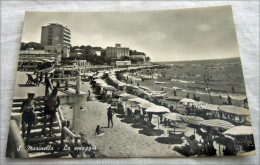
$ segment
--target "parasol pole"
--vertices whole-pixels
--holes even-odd
[[[205,73],[204,76],[203,75],[204,79],[204,81],[208,92],[210,99],[212,105],[213,103],[210,93],[207,83],[205,76]]]
[[[159,129],[159,113],[158,115],[158,131]]]

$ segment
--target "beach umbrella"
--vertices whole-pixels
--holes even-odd
[[[250,116],[250,113],[248,109],[242,107],[238,107],[231,105],[222,105],[224,106],[219,106],[219,110],[224,112],[227,113],[233,114],[241,116]]]
[[[146,90],[150,91],[150,89],[146,87],[142,86],[139,86],[140,89]]]
[[[172,113],[168,113],[164,114],[164,117],[170,120],[177,121],[181,121],[181,117],[184,116],[178,113],[176,113],[170,112]]]
[[[152,106],[146,109],[145,111],[148,112],[156,114],[158,114],[158,130],[159,128],[159,114],[168,113],[171,111],[167,108],[162,106],[153,105],[155,106]]]
[[[190,116],[186,115],[187,116],[181,116],[180,118],[185,122],[189,124],[198,125],[200,125],[201,122],[205,121],[203,118],[194,116]]]
[[[146,100],[138,97],[134,97],[136,98],[127,99],[130,101],[140,103],[148,103],[150,102]]]
[[[203,118],[194,116],[190,116],[186,115],[187,116],[181,116],[180,118],[185,122],[189,124],[190,124],[194,125],[199,126],[201,122],[205,121]],[[196,130],[194,127],[194,136],[196,131]]]
[[[154,106],[154,104],[149,102],[147,103],[140,103],[137,105],[141,108],[146,108],[144,109]]]
[[[225,129],[226,130],[231,128],[235,126],[236,125],[234,125],[227,121],[218,119],[209,119],[211,120],[206,120],[200,123],[200,125],[212,127]]]
[[[205,105],[201,105],[201,109],[212,111],[219,111],[219,106],[218,105],[210,104],[203,104]]]
[[[184,103],[182,104],[186,105],[189,103],[193,103],[191,104],[196,103],[196,101],[192,99],[186,98],[184,98],[179,101],[179,102]]]
[[[103,87],[105,88],[103,89],[114,91],[118,90],[114,87],[109,85],[107,85]]]
[[[222,134],[227,135],[236,136],[243,135],[251,135],[253,134],[253,130],[252,126],[236,126],[234,127],[233,127],[229,129]]]

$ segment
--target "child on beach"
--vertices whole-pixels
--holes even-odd
[[[101,129],[100,125],[97,125],[95,133],[97,135],[101,135],[99,134],[103,133]]]

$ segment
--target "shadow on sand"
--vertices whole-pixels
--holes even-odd
[[[36,85],[32,84],[18,84],[19,87],[38,87]]]
[[[157,142],[165,144],[182,144],[183,142],[183,140],[179,138],[173,137],[159,137],[155,139]]]

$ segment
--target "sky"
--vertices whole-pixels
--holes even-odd
[[[117,43],[120,43],[122,47],[128,47],[131,49],[146,53],[146,55],[150,57],[152,61],[177,61],[194,60],[213,59],[239,57],[239,51],[232,12],[231,6],[223,6],[219,7],[211,7],[169,10],[139,11],[94,12],[26,12],[23,31],[22,42],[40,42],[41,34],[41,27],[53,23],[58,23],[68,27],[71,31],[71,42],[72,46],[83,45],[99,46],[105,48],[109,46],[113,46]]]

